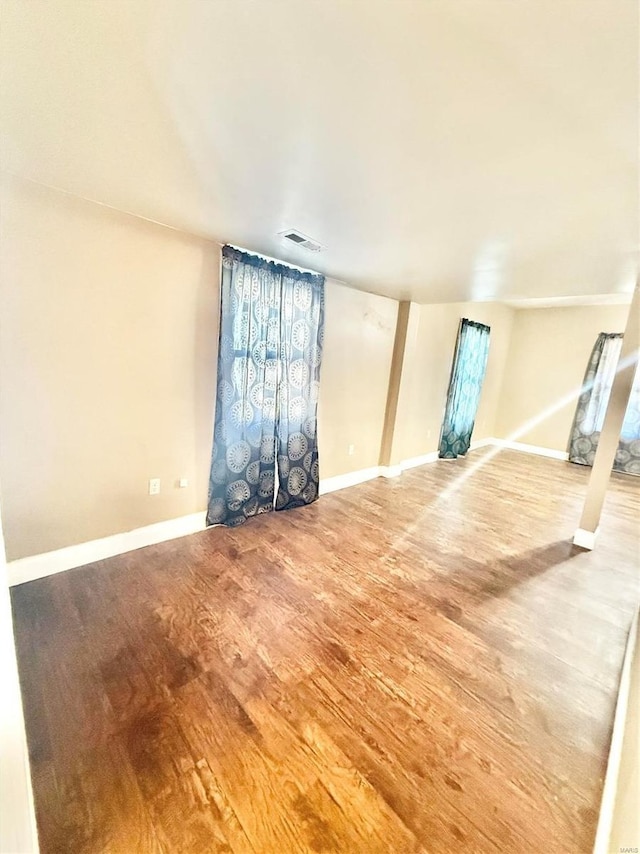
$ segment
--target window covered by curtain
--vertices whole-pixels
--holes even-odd
[[[439,458],[454,459],[458,456],[466,454],[469,448],[486,368],[489,346],[490,328],[486,325],[463,318],[460,323],[439,446]]]
[[[239,525],[252,515],[273,510],[277,460],[279,479],[277,510],[310,503],[317,497],[319,481],[316,418],[323,330],[324,277],[308,273],[224,246],[222,253],[221,300],[217,396],[207,518],[207,524]]]
[[[617,367],[622,345],[622,333],[600,333],[593,348],[587,367],[570,436],[569,447],[569,460],[582,465],[593,465],[595,455]],[[636,371],[633,387],[624,420],[613,469],[625,473],[640,475],[640,371]]]

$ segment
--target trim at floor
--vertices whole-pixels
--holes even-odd
[[[319,487],[319,495],[326,494],[356,485],[362,483],[380,476],[380,465],[320,480]]]
[[[493,438],[486,443],[497,447],[519,451],[532,454],[539,455],[565,461],[568,461],[568,453],[554,449],[503,439]]]
[[[201,531],[205,529],[205,511],[158,523],[92,541],[70,546],[54,551],[14,560],[7,564],[7,571],[10,587],[140,548]],[[439,455],[435,451],[424,455],[408,459],[395,466],[376,466],[321,480],[319,491],[320,496],[383,476],[389,478],[399,476],[403,471],[436,461]],[[471,450],[491,445],[566,460],[567,455],[557,451],[500,439],[488,438],[472,443]]]
[[[204,530],[205,526],[205,511],[135,529],[130,531],[40,554],[7,562],[7,573],[9,585],[13,586],[91,563],[133,550]]]

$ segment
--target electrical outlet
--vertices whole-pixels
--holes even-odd
[[[178,487],[181,488],[185,488],[188,486],[189,482],[187,478],[180,478],[178,482]]]
[[[348,455],[353,455],[355,451],[355,446],[354,444],[350,444],[348,447]]]
[[[149,495],[156,495],[160,493],[160,485],[161,483],[160,478],[151,478],[149,481]]]

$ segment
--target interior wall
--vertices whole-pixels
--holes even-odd
[[[328,280],[325,295],[325,335],[321,373],[318,427],[321,478],[326,478],[378,465],[384,422],[398,308],[398,301],[349,288]]]
[[[511,341],[503,385],[497,412],[496,433],[498,437],[564,452],[566,451],[577,400],[590,354],[599,332],[624,332],[629,305],[592,306],[521,309],[515,310]]]
[[[219,252],[217,245],[28,183],[7,178],[2,185],[0,261],[2,334],[0,341],[0,471],[7,557],[11,559],[41,553],[200,511],[206,498],[212,432],[218,326]],[[148,479],[161,477],[161,494],[148,496]],[[176,487],[181,476],[189,479],[188,488]]]
[[[394,462],[413,458],[437,451],[459,323],[462,316],[491,326],[489,357],[473,437],[474,441],[493,436],[495,432],[495,418],[502,385],[511,335],[513,310],[505,305],[494,303],[450,303],[444,304],[412,306],[398,410]]]
[[[0,479],[2,483],[7,554],[10,561],[205,510],[215,392],[219,286],[218,245],[17,179],[4,177],[2,184],[0,260],[2,334],[0,338]],[[498,303],[454,303],[435,305],[411,304],[393,444],[393,463],[436,451],[460,317],[475,319],[492,327],[489,360],[474,433],[475,441],[494,435],[564,451],[576,401],[569,401],[534,426],[529,422],[579,386],[597,332],[623,330],[627,306],[514,310]],[[322,478],[378,466],[399,302],[356,290],[327,279],[325,333],[319,412],[319,436]],[[161,477],[161,495],[148,496],[148,478]],[[190,480],[187,489],[178,489],[179,478]]]
[[[40,186],[4,176],[2,184],[0,239],[2,337],[0,341],[0,427],[3,439],[0,456],[7,555],[11,561],[205,510],[215,394],[219,299],[219,246]],[[358,291],[327,280],[326,317],[319,418],[321,477],[325,478],[378,464],[398,302]],[[148,496],[148,479],[161,478],[161,494]],[[187,489],[177,488],[179,478],[190,480]]]

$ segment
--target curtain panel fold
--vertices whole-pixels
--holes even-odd
[[[623,333],[599,333],[589,359],[569,438],[568,457],[571,462],[592,467],[605,416],[622,346]],[[629,474],[640,475],[640,371],[636,370],[632,391],[625,415],[613,468],[617,471]]]
[[[317,439],[317,408],[324,316],[324,277],[305,272],[226,246],[222,250],[221,294],[217,389],[207,520],[207,524],[239,525],[249,517],[273,510],[276,481],[279,480],[277,509],[284,509],[309,503],[317,498],[319,478]]]
[[[469,449],[488,358],[490,333],[490,327],[463,317],[460,322],[439,445],[439,459],[453,459],[466,454]]]
[[[280,358],[281,366],[277,409],[278,469],[278,490],[275,510],[284,510],[310,503],[318,497],[319,469],[317,438],[317,411],[324,330],[324,283],[285,276],[282,281],[282,293],[280,339]]]

